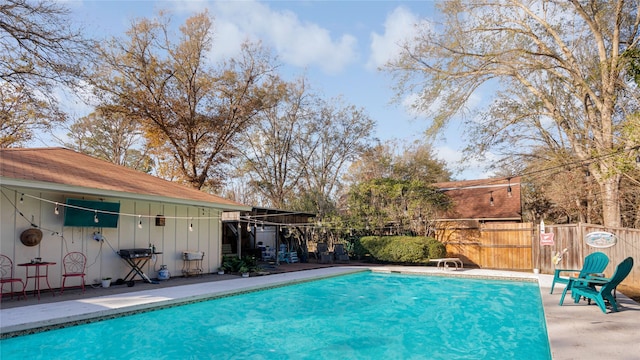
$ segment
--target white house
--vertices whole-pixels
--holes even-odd
[[[82,154],[65,148],[33,148],[29,149],[0,149],[0,185],[2,194],[0,200],[0,253],[8,256],[17,264],[29,262],[35,258],[57,263],[49,267],[49,283],[56,288],[61,285],[62,259],[67,252],[80,251],[87,256],[86,283],[91,284],[104,277],[123,278],[132,269],[117,253],[123,249],[146,248],[153,245],[159,254],[154,256],[142,270],[150,277],[155,278],[163,264],[173,276],[181,276],[183,267],[182,251],[202,251],[205,255],[202,265],[204,273],[215,272],[221,261],[222,213],[226,211],[250,211],[251,207]],[[39,228],[44,236],[38,245],[27,246],[20,239],[21,233],[30,228]],[[25,278],[25,267],[15,266],[17,277]],[[33,290],[33,280],[26,289]]]

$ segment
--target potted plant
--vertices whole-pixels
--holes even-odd
[[[225,268],[222,266],[221,265],[218,269],[218,272],[216,272],[220,275],[223,275],[225,272]]]
[[[110,287],[111,279],[111,277],[103,277],[101,281],[101,286],[104,288],[106,288]]]
[[[240,262],[238,258],[231,257],[227,256],[223,256],[223,259],[221,265],[218,270],[220,271],[221,270],[227,273],[230,273],[237,272],[240,266]]]
[[[249,277],[249,274],[250,270],[246,265],[245,267],[244,265],[240,267],[239,272],[241,273],[242,277]]]

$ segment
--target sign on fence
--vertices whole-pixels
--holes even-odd
[[[586,244],[592,247],[599,248],[608,248],[616,245],[618,239],[616,235],[612,233],[603,231],[597,231],[586,234],[584,239]]]
[[[541,233],[540,236],[540,245],[543,246],[553,246],[554,244],[554,233]]]

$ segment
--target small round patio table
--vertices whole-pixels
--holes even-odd
[[[26,267],[26,278],[25,287],[26,289],[29,283],[29,279],[34,279],[35,283],[34,288],[34,295],[40,300],[41,283],[40,285],[41,279],[44,279],[48,288],[55,297],[55,294],[49,283],[48,278],[48,267],[57,264],[54,262],[33,262],[27,263],[18,264],[18,266]],[[34,269],[34,274],[30,275],[30,269]],[[44,271],[41,270],[43,267]]]

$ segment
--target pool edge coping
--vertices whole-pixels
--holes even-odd
[[[262,282],[262,288],[278,283],[290,283],[299,279],[313,280],[321,277],[334,276],[361,271],[397,272],[409,274],[484,277],[502,280],[509,279],[521,281],[537,281],[543,304],[544,317],[551,354],[553,360],[570,360],[578,358],[611,358],[629,359],[637,357],[637,351],[633,351],[637,346],[637,325],[640,321],[640,305],[622,294],[618,293],[621,311],[617,313],[602,314],[596,306],[587,306],[584,302],[580,305],[566,302],[565,306],[558,306],[559,294],[549,294],[553,276],[546,274],[534,274],[529,272],[496,270],[488,269],[440,270],[428,267],[378,266],[374,267],[350,266],[308,270],[244,279],[235,279],[209,282],[204,284],[231,282],[241,284],[244,289],[258,289]],[[615,326],[616,330],[602,331],[604,322],[606,327]],[[2,314],[16,309],[2,309]],[[188,287],[193,285],[176,286],[176,288]],[[27,311],[31,310],[24,307],[18,310]],[[157,303],[147,305],[153,308]]]
[[[274,282],[259,284],[211,293],[207,293],[144,303],[109,309],[95,311],[74,315],[33,322],[28,322],[6,326],[0,326],[0,340],[48,331],[106,320],[119,317],[193,303],[243,294],[262,290],[290,285],[361,272],[371,271],[371,268],[346,268],[342,271],[329,274],[322,274],[301,278],[289,279],[285,278]],[[185,287],[194,285],[182,285]],[[76,302],[76,299],[69,302]]]
[[[91,311],[74,315],[58,317],[39,321],[27,322],[6,326],[0,326],[0,339],[4,339],[96,322],[124,316],[208,300],[279,287],[361,272],[395,273],[428,276],[457,277],[476,279],[501,280],[538,282],[537,276],[526,273],[518,273],[507,275],[475,274],[471,271],[463,270],[451,270],[425,271],[425,268],[399,267],[351,267],[331,268],[332,273],[326,273],[319,269],[307,270],[298,273],[304,275],[315,271],[321,273],[308,276],[302,276],[291,279],[289,275],[296,273],[276,274],[277,280],[260,284],[259,279],[274,279],[270,277],[259,277],[253,278],[256,284],[245,286],[238,286],[232,289],[204,293],[193,295],[153,301],[120,307]],[[241,279],[233,279],[214,282],[204,283],[205,284],[235,282]],[[175,288],[193,287],[195,285],[183,285]],[[161,292],[161,290],[148,290],[146,293]],[[81,302],[85,300],[70,300],[69,303]],[[31,305],[35,306],[47,306],[45,305]]]

